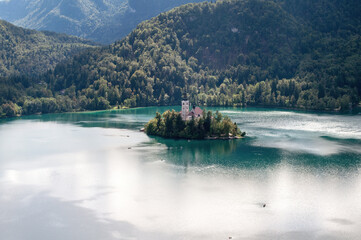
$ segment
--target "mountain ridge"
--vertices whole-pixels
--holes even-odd
[[[0,17],[16,25],[27,28],[38,30],[45,30],[58,32],[76,36],[105,44],[108,44],[120,39],[130,32],[140,22],[155,16],[161,12],[184,3],[193,2],[198,2],[201,0],[149,0],[147,1],[137,0],[43,0],[13,0],[6,2],[0,2]]]

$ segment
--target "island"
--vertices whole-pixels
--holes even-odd
[[[146,134],[153,136],[160,136],[165,138],[186,139],[236,139],[244,137],[246,133],[240,130],[236,123],[233,123],[228,116],[224,116],[218,111],[214,114],[210,111],[204,111],[198,107],[193,107],[191,111],[189,111],[189,101],[185,99],[182,103],[182,112],[177,112],[174,110],[168,110],[161,114],[157,111],[155,118],[152,119],[145,125],[144,130]]]

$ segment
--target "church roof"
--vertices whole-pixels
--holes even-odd
[[[193,108],[189,114],[191,117],[192,115],[197,117],[199,116],[202,116],[203,112],[204,111],[200,108],[198,107],[194,107],[196,108]]]

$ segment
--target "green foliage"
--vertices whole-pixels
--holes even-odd
[[[213,115],[211,111],[209,111],[201,117],[196,119],[192,118],[193,119],[186,121],[182,121],[181,114],[173,110],[171,111],[166,111],[161,115],[157,112],[155,118],[150,120],[145,126],[145,132],[149,135],[159,136],[167,138],[203,139],[209,137],[226,138],[238,136],[245,136],[246,133],[240,131],[236,123],[234,123],[227,117],[223,117],[221,113],[217,113]]]
[[[299,18],[291,9],[292,2],[275,3],[270,1],[220,1],[213,3],[189,4],[161,14],[152,20],[144,22],[123,40],[101,50],[89,51],[64,64],[59,65],[47,78],[55,79],[49,83],[52,90],[57,91],[72,86],[89,98],[97,94],[93,83],[102,77],[111,89],[115,89],[120,94],[113,94],[112,100],[106,97],[113,105],[117,100],[120,105],[129,107],[138,106],[178,104],[184,92],[188,92],[191,101],[199,105],[212,106],[240,106],[255,105],[310,109],[333,110],[344,109],[346,105],[341,106],[345,94],[349,96],[351,105],[356,105],[360,101],[361,85],[359,78],[361,69],[360,47],[361,39],[358,33],[350,30],[332,33],[318,31],[311,20]],[[310,12],[316,17],[319,11],[320,4],[307,2]]]
[[[21,109],[18,105],[11,102],[10,103],[6,103],[1,106],[2,111],[5,116],[8,117],[12,117],[17,116],[21,114]]]
[[[60,63],[54,69],[39,77],[16,77],[0,80],[0,104],[12,102],[23,108],[26,99],[53,98],[58,102],[58,96],[67,97],[72,102],[70,110],[90,110],[110,108],[111,106],[128,107],[159,105],[178,105],[185,92],[192,103],[202,106],[270,106],[290,108],[324,110],[348,110],[359,103],[361,99],[361,19],[358,14],[361,10],[357,1],[316,0],[312,1],[278,0],[271,1],[255,0],[229,0],[210,3],[188,4],[172,10],[140,24],[134,31],[122,40],[109,46],[85,51],[75,56],[71,60]],[[335,24],[329,16],[333,16],[337,20]],[[65,108],[58,108],[53,111],[60,111]],[[196,130],[192,124],[188,127]]]
[[[56,64],[65,59],[86,48],[93,47],[95,46],[88,41],[82,40],[78,38],[49,32],[41,32],[20,28],[4,21],[0,20],[0,76],[8,76],[16,74],[34,74],[43,73],[50,69],[55,67]]]

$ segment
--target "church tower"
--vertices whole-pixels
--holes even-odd
[[[189,113],[189,101],[187,100],[182,100],[182,109],[181,114],[182,118],[184,121],[188,119],[187,118]]]

